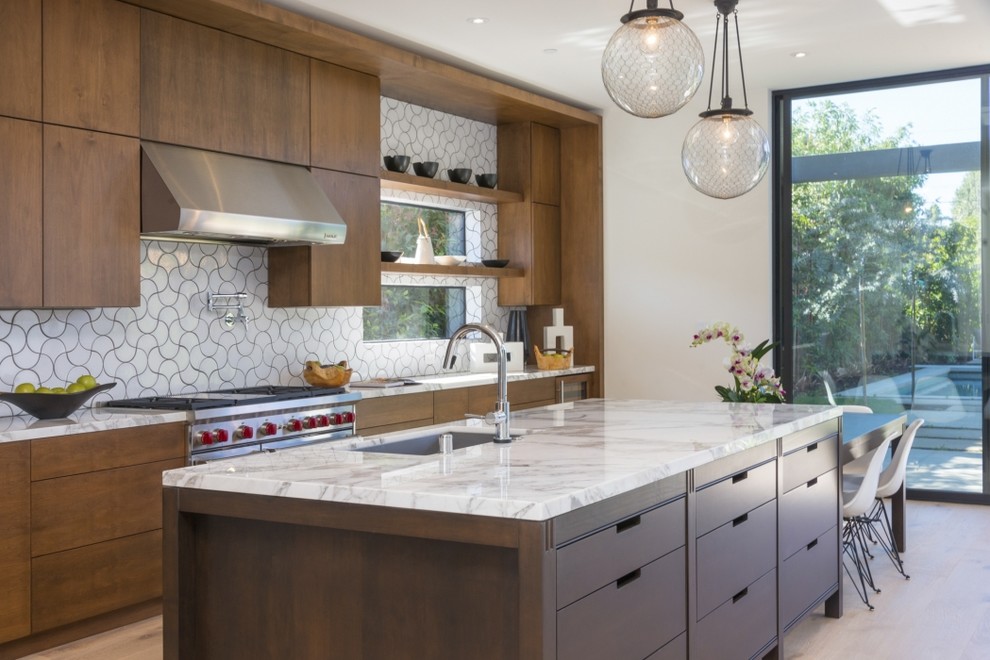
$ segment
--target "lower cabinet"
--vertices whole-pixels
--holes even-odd
[[[0,548],[0,643],[31,644],[30,636],[152,601],[162,596],[162,471],[185,466],[186,439],[184,423],[178,423],[85,433],[0,445],[0,517],[4,527]],[[89,621],[79,628],[81,637],[97,631]],[[59,631],[60,639],[72,639],[67,627]],[[0,645],[0,658],[6,654]]]

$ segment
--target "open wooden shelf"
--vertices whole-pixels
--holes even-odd
[[[510,267],[496,268],[468,265],[447,266],[438,264],[428,265],[422,264],[394,263],[382,262],[381,267],[382,272],[392,272],[403,273],[479,277],[521,277],[525,274],[523,269]]]
[[[395,189],[426,194],[432,194],[472,201],[492,203],[507,202],[520,202],[524,199],[521,193],[501,190],[484,188],[476,185],[464,184],[418,176],[411,174],[382,170],[381,175],[381,187],[387,189]]]

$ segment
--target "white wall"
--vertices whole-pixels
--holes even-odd
[[[723,319],[738,326],[753,344],[771,335],[771,229],[769,172],[754,190],[734,200],[714,200],[694,190],[685,178],[679,161],[683,138],[707,104],[707,83],[687,106],[670,117],[640,120],[612,105],[604,114],[605,315],[605,396],[612,398],[638,398],[715,401],[714,385],[731,383],[721,364],[729,349],[723,344],[689,348],[693,333],[699,326]],[[747,89],[754,116],[769,134],[768,92],[763,89]]]

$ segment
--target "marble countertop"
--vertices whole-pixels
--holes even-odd
[[[665,402],[629,400],[586,400],[513,413],[511,431],[522,435],[510,445],[484,444],[457,450],[447,456],[411,456],[355,451],[356,447],[423,434],[424,428],[372,438],[359,438],[250,456],[165,472],[162,483],[169,486],[542,521],[840,416],[840,408],[820,406]],[[470,420],[425,428],[436,430],[481,426],[482,422]]]
[[[409,377],[408,380],[415,381],[417,385],[408,385],[384,388],[348,388],[352,391],[360,392],[365,399],[379,397],[430,391],[453,389],[480,385],[493,384],[497,383],[497,372],[485,372],[477,373],[461,372],[447,375]],[[524,371],[518,372],[508,372],[507,378],[509,382],[588,373],[594,372],[594,366],[575,366],[567,369],[557,370],[539,370],[534,367],[526,367]]]
[[[4,417],[0,417],[0,443],[35,439],[150,425],[186,421],[187,417],[186,412],[158,411],[143,411],[111,412],[99,407],[81,409],[64,419],[41,420],[27,414]]]

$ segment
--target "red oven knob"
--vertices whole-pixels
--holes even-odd
[[[271,422],[265,422],[259,426],[258,433],[260,437],[275,435],[277,431],[277,427],[275,423]]]
[[[291,419],[286,422],[284,427],[286,431],[297,432],[302,430],[303,426],[301,421],[297,419]]]
[[[346,423],[353,423],[355,420],[355,416],[353,412],[347,412],[343,413],[343,421]]]
[[[208,431],[204,431],[200,433],[200,443],[203,445],[211,445],[214,441],[214,437],[212,432]]]
[[[307,416],[302,421],[302,427],[305,429],[313,429],[317,427],[317,421],[316,417],[312,416]]]
[[[336,413],[329,416],[332,424],[334,425],[338,425],[342,423],[342,414]]]
[[[225,429],[217,429],[213,431],[216,441],[220,443],[227,442],[229,439],[229,432]]]
[[[321,428],[325,427],[330,426],[331,422],[329,416],[325,414],[321,414],[316,416],[316,420],[317,426]]]
[[[254,434],[254,430],[251,426],[241,425],[235,430],[234,435],[234,440],[249,439],[253,438]]]

